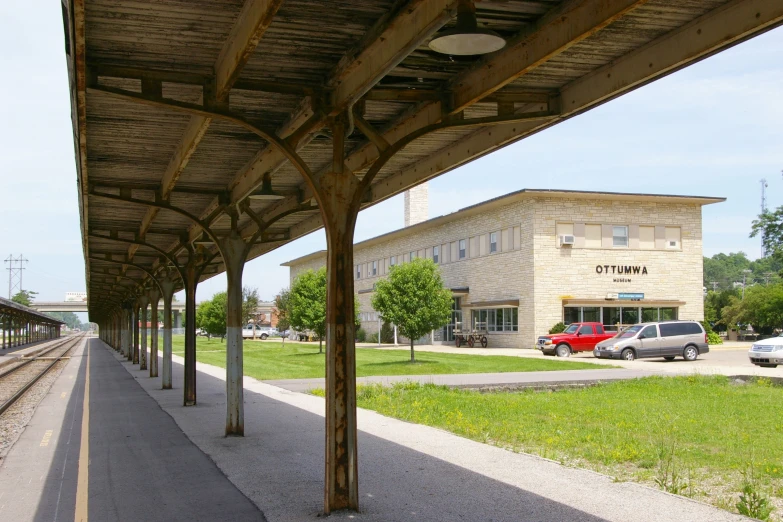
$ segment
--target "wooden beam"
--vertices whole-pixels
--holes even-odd
[[[271,24],[283,0],[246,0],[236,22],[222,48],[214,67],[217,99],[221,100],[225,98],[266,31]]]
[[[282,0],[246,0],[238,17],[222,47],[214,66],[215,76],[215,87],[214,94],[217,102],[226,100],[233,83],[237,79],[242,68],[247,62],[280,7]],[[196,115],[191,117],[162,177],[160,193],[163,198],[167,199],[196,149],[206,133],[211,123],[211,118]],[[140,224],[139,233],[143,236],[152,224],[159,210],[155,208],[148,208]],[[129,259],[133,259],[139,245],[131,245],[128,249]]]
[[[314,131],[320,130],[325,125],[327,113],[335,116],[357,101],[366,93],[384,76],[395,67],[410,53],[451,19],[456,4],[456,0],[412,0],[380,21],[365,37],[366,41],[361,49],[346,54],[330,75],[326,83],[327,88],[334,89],[322,118],[314,123],[311,118],[315,111],[312,99],[300,107],[290,120],[277,134],[284,138],[294,133],[308,121]],[[264,174],[275,171],[285,163],[286,159],[274,147],[270,146],[259,152],[251,163],[241,170],[229,186],[233,202],[238,202],[254,190],[261,182]],[[309,138],[301,142],[308,143]]]
[[[560,6],[555,8],[532,27],[507,43],[505,47],[475,67],[458,76],[452,83],[454,92],[453,105],[450,109],[450,113],[456,113],[477,102],[573,46],[596,33],[632,10],[647,2],[649,0],[571,0]]]

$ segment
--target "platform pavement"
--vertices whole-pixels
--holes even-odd
[[[747,519],[701,503],[633,483],[614,482],[612,478],[586,470],[566,467],[552,461],[468,440],[435,428],[403,422],[366,410],[358,409],[360,513],[332,513],[332,520],[361,520],[374,522],[417,521],[624,521],[658,522],[678,520],[717,522]],[[203,450],[241,491],[260,507],[270,522],[297,522],[315,519],[323,507],[323,463],[324,401],[320,397],[297,393],[244,376],[245,437],[224,438],[225,408],[224,369],[199,363],[197,367],[198,407],[182,407],[182,358],[174,356],[174,390],[160,390],[160,382],[125,361],[117,359],[163,409],[172,416],[187,437]]]
[[[238,490],[203,452],[193,445],[175,423],[123,368],[114,355],[97,337],[88,338],[89,352],[79,347],[38,407],[27,427],[0,466],[0,520],[17,522],[32,521],[73,521],[79,504],[79,472],[82,442],[82,417],[88,360],[90,387],[88,473],[86,477],[88,519],[95,521],[167,521],[178,520],[201,521],[265,521],[262,512]]]

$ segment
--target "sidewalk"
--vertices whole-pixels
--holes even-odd
[[[587,522],[641,520],[650,522],[680,520],[711,522],[735,521],[747,519],[688,499],[632,483],[615,483],[612,478],[585,470],[565,467],[552,461],[464,439],[441,430],[396,420],[367,410],[358,409],[360,513],[334,513],[330,519],[388,522],[417,520],[422,522],[461,521],[583,521]],[[319,397],[296,393],[245,376],[245,438],[224,438],[225,406],[225,369],[198,363],[198,407],[182,408],[182,358],[174,356],[174,390],[161,390],[159,379],[151,379],[126,362],[118,361],[175,421],[192,442],[202,449],[244,494],[260,507],[269,522],[297,522],[314,519],[323,508],[323,457],[324,401]]]

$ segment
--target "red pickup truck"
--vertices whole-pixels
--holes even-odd
[[[597,343],[615,336],[618,332],[610,331],[605,331],[602,324],[594,322],[584,322],[582,323],[573,323],[568,326],[564,332],[557,334],[552,334],[538,337],[536,348],[540,350],[547,355],[556,355],[560,357],[569,357],[573,352],[588,351],[592,351]]]

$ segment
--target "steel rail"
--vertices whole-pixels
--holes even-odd
[[[7,410],[18,400],[35,384],[55,366],[59,362],[64,358],[69,351],[75,347],[79,340],[83,339],[85,335],[81,335],[76,338],[68,339],[68,341],[74,341],[73,345],[64,351],[62,355],[57,357],[33,378],[24,385],[11,397],[0,406],[0,416]],[[12,370],[0,375],[0,379],[22,366],[23,366],[38,359],[37,355],[25,363],[16,367]],[[57,348],[64,346],[66,342],[51,348],[46,354]]]
[[[0,374],[0,379],[1,379],[14,372],[20,368],[24,367],[32,362],[58,348],[63,346],[74,338],[70,337],[67,338],[59,339],[55,344],[39,354],[27,359],[24,356],[17,358],[23,362],[12,367],[8,370]]]

